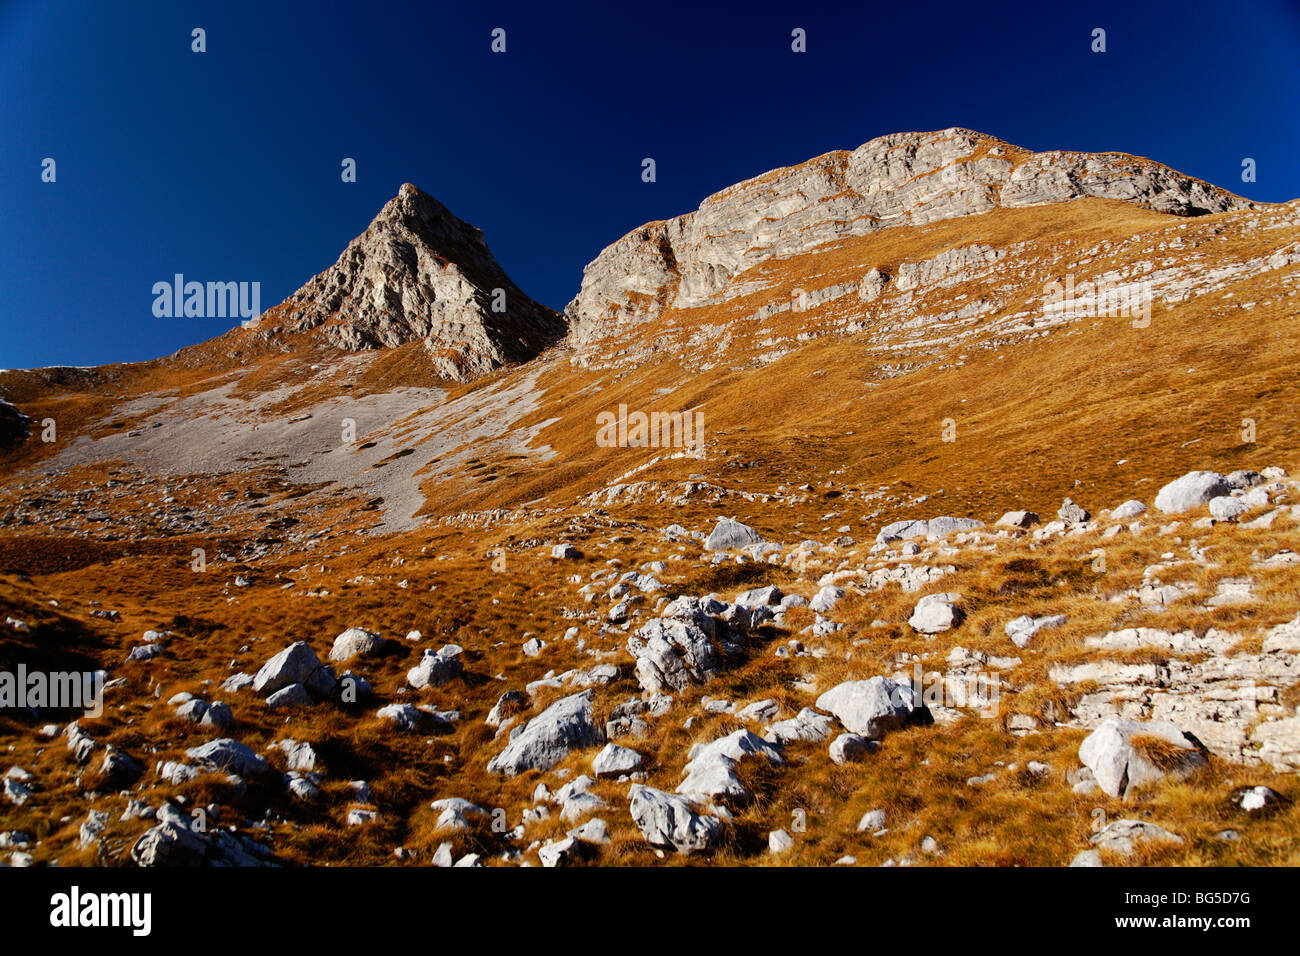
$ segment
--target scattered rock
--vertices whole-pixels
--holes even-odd
[[[1219,496],[1210,500],[1209,509],[1211,517],[1217,521],[1224,522],[1235,521],[1249,510],[1247,505],[1239,498],[1227,496]]]
[[[793,847],[794,841],[790,834],[782,828],[769,833],[768,838],[768,846],[770,855],[778,855],[788,851]]]
[[[592,818],[580,826],[568,831],[566,835],[574,838],[582,842],[593,844],[604,844],[609,842],[608,826],[605,821],[599,818]]]
[[[599,777],[616,777],[636,771],[642,766],[642,757],[637,751],[608,742],[592,761],[592,770]]]
[[[494,705],[485,719],[485,723],[491,727],[499,727],[506,718],[515,714],[528,705],[528,696],[523,692],[516,690],[510,690],[503,693]]]
[[[841,733],[831,744],[829,748],[830,759],[835,763],[841,765],[856,761],[872,751],[873,747],[879,747],[876,742],[858,734],[852,733]]]
[[[1115,820],[1090,838],[1090,842],[1099,850],[1107,850],[1124,855],[1131,854],[1139,843],[1149,843],[1179,845],[1184,843],[1182,838],[1157,825],[1133,819]]]
[[[767,727],[765,737],[770,742],[781,745],[798,742],[818,742],[828,739],[832,732],[832,722],[831,718],[810,708],[802,708],[797,716],[773,724]]]
[[[996,526],[1026,529],[1040,522],[1039,514],[1028,511],[1020,510],[1006,513],[996,522]]]
[[[928,723],[929,711],[918,699],[911,684],[878,675],[869,679],[842,683],[819,696],[816,702],[816,707],[834,715],[848,731],[865,737],[870,740],[879,740],[889,732],[915,722]]]
[[[1110,518],[1117,520],[1125,520],[1136,517],[1147,511],[1147,506],[1141,501],[1130,499],[1110,511]]]
[[[243,777],[259,775],[267,772],[270,768],[266,760],[255,753],[249,747],[230,738],[221,738],[187,750],[185,755],[198,763],[215,769],[229,771]]]
[[[827,585],[820,588],[809,604],[810,609],[818,613],[829,613],[847,593],[842,589],[832,585]]]
[[[950,592],[943,592],[924,596],[918,601],[907,623],[916,631],[927,634],[936,634],[950,629],[959,625],[965,616],[963,611],[956,605],[961,599],[960,595]]]
[[[1185,734],[1170,722],[1140,722],[1111,717],[1098,726],[1079,747],[1080,761],[1092,771],[1100,788],[1111,796],[1127,797],[1134,789],[1156,781],[1166,776],[1185,777],[1206,766],[1208,762],[1198,747],[1196,739]]]
[[[781,710],[777,701],[771,698],[767,698],[762,700],[753,702],[738,710],[735,714],[736,718],[744,722],[758,721],[757,722],[773,720]]]
[[[711,551],[737,550],[748,546],[763,543],[763,538],[752,527],[730,518],[719,518],[714,528],[705,540],[704,547]]]
[[[300,685],[305,689],[323,695],[330,693],[337,683],[333,672],[320,661],[316,654],[306,642],[296,642],[274,656],[264,664],[255,677],[252,685],[255,692],[268,696],[292,685]]]
[[[464,668],[460,658],[462,654],[462,647],[450,643],[436,650],[426,648],[419,663],[407,672],[407,681],[410,686],[416,689],[441,686],[461,674]]]
[[[389,642],[375,633],[359,628],[349,628],[336,637],[329,655],[330,660],[340,662],[348,661],[356,657],[366,657],[375,655],[383,651]]]
[[[578,852],[578,841],[573,837],[567,836],[559,841],[551,841],[542,846],[538,851],[539,859],[543,867],[549,868],[567,865],[573,861]]]
[[[489,762],[487,771],[512,776],[530,769],[548,770],[565,757],[571,750],[604,742],[603,731],[592,720],[593,691],[587,690],[555,702],[514,735],[506,748]]]
[[[669,618],[655,618],[644,625],[627,641],[628,650],[636,660],[635,671],[641,687],[648,692],[682,691],[692,684],[703,684],[717,674],[721,662],[710,636],[696,624]]]
[[[382,707],[377,711],[376,716],[392,723],[405,732],[417,730],[423,713],[413,705],[405,703],[395,703]]]
[[[885,828],[887,818],[884,809],[876,809],[867,812],[861,817],[857,826],[858,832],[870,832],[874,833]]]
[[[274,709],[288,707],[300,707],[311,706],[315,701],[307,689],[303,684],[291,684],[277,691],[265,699],[268,707]]]
[[[1179,514],[1207,504],[1214,498],[1228,494],[1232,489],[1222,475],[1211,471],[1193,471],[1163,486],[1157,495],[1155,501],[1155,507],[1160,511],[1167,514]]]
[[[630,790],[630,814],[645,840],[653,846],[674,848],[679,854],[687,855],[711,849],[720,842],[723,832],[722,823],[715,817],[698,813],[693,803],[687,798],[635,783]]]
[[[1035,617],[1025,615],[1014,619],[1005,626],[1005,633],[1018,648],[1025,648],[1036,634],[1043,629],[1060,627],[1066,623],[1066,615],[1060,614],[1051,616]]]
[[[1289,802],[1285,796],[1266,786],[1259,785],[1239,788],[1233,792],[1231,800],[1234,804],[1249,813],[1257,813],[1264,810],[1274,810]]]
[[[1084,524],[1090,520],[1090,513],[1067,497],[1058,511],[1058,518],[1064,523],[1067,528]]]

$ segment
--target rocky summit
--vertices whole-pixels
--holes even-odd
[[[346,351],[391,347],[421,340],[440,375],[457,381],[471,378],[507,363],[530,359],[563,334],[564,324],[559,315],[522,294],[496,262],[481,231],[456,217],[434,199],[408,182],[383,208],[363,234],[350,242],[335,264],[306,283],[255,328],[268,338],[285,331],[315,330],[330,345]]]
[[[692,213],[641,226],[605,249],[585,270],[580,291],[566,309],[572,340],[579,345],[606,337],[625,324],[651,320],[668,308],[688,309],[735,297],[754,287],[737,279],[770,259],[788,257],[855,236],[1009,209],[1057,203],[1088,197],[1116,200],[1177,216],[1194,216],[1253,207],[1249,201],[1148,160],[1121,154],[1092,154],[1062,151],[1033,153],[977,132],[956,128],[932,133],[900,133],[874,139],[851,151],[832,152],[794,167],[776,170],[712,194]]]
[[[1254,203],[1151,161],[1120,153],[1032,152],[966,129],[889,135],[722,189],[691,212],[609,237],[562,316],[526,298],[494,261],[481,233],[408,184],[331,266],[253,324],[148,363],[0,371],[0,861],[16,865],[520,865],[1133,866],[1294,864],[1300,860],[1300,440],[1294,368],[1300,363],[1300,202]],[[83,674],[90,698],[49,700],[7,674]]]

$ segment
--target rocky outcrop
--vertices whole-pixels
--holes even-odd
[[[1101,724],[1081,745],[1079,751],[1080,761],[1092,771],[1100,788],[1111,796],[1126,797],[1134,790],[1167,776],[1186,777],[1209,764],[1197,745],[1198,741],[1167,721],[1140,722],[1111,718]]]
[[[722,661],[713,639],[718,632],[718,624],[696,600],[680,599],[665,609],[665,616],[649,621],[628,639],[627,648],[636,661],[635,672],[642,689],[649,692],[682,691],[692,684],[705,684],[721,670]]]
[[[686,855],[710,849],[721,841],[723,829],[722,824],[716,817],[699,813],[692,801],[685,797],[668,793],[635,783],[630,790],[630,815],[643,836],[652,846],[671,847],[681,854]]]
[[[1119,153],[1094,154],[1064,151],[1032,153],[970,130],[955,128],[937,132],[899,133],[874,139],[854,150],[828,153],[797,166],[778,169],[723,190],[707,198],[695,212],[642,226],[606,248],[585,270],[581,290],[566,308],[572,343],[580,346],[602,339],[624,325],[648,321],[669,307],[690,308],[752,290],[734,279],[763,261],[802,253],[829,242],[900,226],[913,226],[1005,208],[1024,207],[1094,197],[1128,202],[1175,215],[1188,216],[1251,207],[1248,201],[1152,161]],[[867,279],[867,296],[878,295],[886,277],[878,274]],[[972,249],[966,256],[986,263],[993,250]],[[920,281],[921,276],[899,275],[903,283]]]
[[[1216,497],[1227,495],[1231,489],[1222,475],[1211,471],[1195,471],[1184,475],[1162,487],[1156,497],[1155,505],[1158,510],[1168,514],[1178,514],[1207,504]]]
[[[592,718],[593,691],[588,690],[559,700],[529,722],[487,766],[489,772],[512,776],[530,769],[548,770],[562,760],[572,749],[604,743],[604,734]]]
[[[965,616],[958,604],[960,596],[952,592],[943,592],[927,595],[918,601],[907,624],[915,630],[925,634],[936,634],[959,625]]]
[[[271,695],[295,685],[320,695],[328,694],[333,690],[337,682],[332,670],[321,662],[309,644],[300,641],[289,646],[266,662],[259,670],[252,685],[257,694]]]
[[[823,693],[816,701],[817,707],[834,715],[849,732],[863,736],[869,740],[879,740],[889,732],[912,723],[926,723],[930,716],[928,710],[920,701],[911,685],[886,677],[878,676],[866,680],[845,682]]]
[[[283,331],[319,330],[320,337],[334,347],[351,351],[397,346],[422,339],[440,374],[451,380],[467,380],[502,365],[531,358],[564,333],[564,322],[557,313],[531,300],[510,280],[493,256],[480,230],[459,219],[434,199],[408,182],[383,208],[364,233],[351,242],[334,265],[310,280],[256,327],[267,338]]]
[[[1253,765],[1264,762],[1283,772],[1300,766],[1300,734],[1296,733],[1299,720],[1285,702],[1285,692],[1300,676],[1300,616],[1266,631],[1259,653],[1241,650],[1242,634],[1218,630],[1168,632],[1150,628],[1130,628],[1084,639],[1085,646],[1096,651],[1118,652],[1153,651],[1161,655],[1161,660],[1124,661],[1101,657],[1074,664],[1054,664],[1049,670],[1050,679],[1065,687],[1086,687],[1069,710],[1075,724],[1093,730],[1109,720],[1171,722],[1221,759]]]

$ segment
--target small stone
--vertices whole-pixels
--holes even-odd
[[[793,847],[794,841],[790,834],[782,828],[769,833],[768,838],[769,853],[773,855],[778,855],[787,851]]]

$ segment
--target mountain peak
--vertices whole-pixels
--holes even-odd
[[[703,306],[735,294],[734,279],[765,261],[803,254],[821,245],[900,226],[917,226],[1009,208],[1045,205],[1090,197],[1123,201],[1172,215],[1191,216],[1252,207],[1245,199],[1150,160],[1119,152],[1030,151],[969,129],[956,127],[938,131],[893,133],[873,139],[855,149],[830,152],[794,166],[775,169],[712,194],[694,212],[639,227],[606,248],[585,270],[581,289],[566,309],[573,344],[584,345],[607,337],[620,326],[648,321],[667,309]]]
[[[352,351],[399,346],[421,339],[443,377],[463,381],[507,363],[528,360],[563,334],[564,324],[559,314],[530,299],[512,282],[492,255],[482,231],[456,217],[441,203],[411,183],[404,183],[395,197],[386,203],[362,234],[349,243],[334,265],[311,279],[273,311],[280,324],[264,332],[269,336],[281,331],[302,332],[315,330],[332,347]]]

